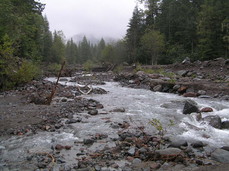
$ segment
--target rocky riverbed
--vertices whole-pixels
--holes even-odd
[[[227,99],[227,82],[224,74],[222,90],[218,87],[218,91],[204,87],[200,89],[187,86],[183,92],[178,91],[184,84],[177,81],[185,78],[194,79],[194,77],[182,76],[174,70],[177,76],[175,82],[169,81],[170,78],[162,74],[158,76],[148,74],[143,71],[131,74],[121,74],[115,77],[112,73],[77,74],[72,77],[62,77],[54,99],[50,105],[41,105],[42,100],[49,95],[54,85],[55,78],[50,78],[40,81],[34,81],[14,91],[4,92],[0,95],[1,106],[0,117],[0,156],[0,170],[102,170],[198,170],[227,170],[229,154],[229,135],[228,125],[229,117],[229,103]],[[75,87],[81,84],[87,84],[89,81],[93,86],[93,90],[88,95],[84,95]],[[190,97],[184,95],[192,91],[198,95]],[[174,84],[166,90],[164,82]],[[160,91],[155,91],[157,85],[161,85]],[[121,81],[121,86],[112,79]],[[218,86],[218,82],[213,82],[214,86]],[[134,89],[128,87],[141,88],[145,89]],[[222,67],[227,66],[226,61]],[[159,84],[155,85],[155,79]],[[180,87],[175,90],[174,86]],[[170,92],[175,94],[163,93]]]

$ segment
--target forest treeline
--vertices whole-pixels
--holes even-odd
[[[78,64],[84,64],[87,66],[105,63],[119,64],[126,62],[130,64],[134,63],[149,64],[167,64],[176,62],[188,57],[192,60],[209,60],[221,57],[228,58],[229,42],[229,3],[224,0],[139,0],[140,3],[144,4],[145,9],[141,9],[136,6],[128,25],[127,33],[123,39],[115,42],[109,43],[101,39],[97,44],[93,44],[85,37],[77,45],[72,39],[66,40],[62,31],[57,31],[51,32],[47,18],[41,14],[46,5],[34,0],[0,0],[0,89],[7,89],[22,84],[35,78],[40,74],[40,65],[44,64],[48,67],[58,66],[64,61],[71,65]]]

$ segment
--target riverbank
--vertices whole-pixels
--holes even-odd
[[[0,128],[1,138],[0,151],[2,158],[0,164],[1,169],[35,170],[39,169],[62,170],[181,170],[201,170],[201,166],[212,165],[207,167],[215,168],[222,167],[227,168],[219,160],[224,151],[227,156],[227,147],[221,148],[220,141],[216,142],[215,146],[210,146],[205,142],[210,142],[214,136],[225,131],[206,125],[201,125],[205,121],[195,122],[187,120],[188,116],[181,113],[187,97],[183,97],[185,92],[179,95],[180,96],[151,91],[156,85],[152,87],[146,80],[152,75],[147,73],[138,71],[137,73],[129,73],[131,79],[124,79],[121,84],[127,87],[122,87],[115,83],[106,82],[115,79],[115,75],[111,73],[78,74],[71,78],[61,78],[55,97],[50,105],[40,105],[38,100],[50,95],[54,83],[47,80],[34,81],[16,90],[2,93],[0,97],[1,104],[0,121]],[[200,135],[193,135],[197,137],[200,136],[201,140],[191,142],[183,136],[182,140],[176,141],[170,137],[159,134],[158,130],[148,121],[155,117],[163,126],[167,130],[167,134],[171,135],[175,133],[180,135],[189,126],[188,131],[193,131],[200,132]],[[210,99],[192,98],[191,99],[197,102],[200,109],[207,105],[214,110],[210,115],[218,114],[221,118],[228,109],[227,102],[221,103],[220,99],[228,94],[224,93],[221,97]],[[93,91],[88,95],[82,95],[75,86],[77,84],[86,84],[90,82],[93,86]],[[167,126],[170,119],[176,124],[169,128]],[[135,89],[129,89],[128,87],[152,89],[151,90]],[[185,125],[184,130],[180,128],[185,122],[189,123]],[[160,72],[159,79],[166,78]],[[207,90],[204,96],[212,96]],[[217,134],[209,134],[209,130],[214,132]],[[178,76],[179,80],[186,77]],[[190,115],[190,120],[196,116]],[[212,153],[217,158],[213,160]],[[160,115],[166,116],[164,120]],[[164,81],[170,82],[168,78]],[[159,103],[155,103],[160,99]]]

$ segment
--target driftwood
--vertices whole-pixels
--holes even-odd
[[[77,86],[78,91],[82,94],[87,95],[93,90],[92,86],[89,87],[88,85],[90,84],[88,84],[82,87],[80,86]],[[79,88],[83,88],[86,89],[84,88],[90,89],[86,92],[85,92]]]
[[[53,88],[51,94],[47,97],[46,98],[46,102],[45,103],[46,105],[50,105],[54,96],[56,92],[56,89],[58,85],[59,79],[60,77],[65,64],[65,61],[64,61],[59,72],[57,80],[54,87]]]

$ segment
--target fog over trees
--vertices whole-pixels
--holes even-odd
[[[26,0],[22,1],[14,0],[1,0],[0,5],[0,23],[5,23],[0,25],[0,89],[5,89],[19,85],[32,79],[39,75],[39,66],[44,63],[51,65],[57,65],[65,61],[69,64],[82,64],[87,63],[100,64],[105,63],[120,64],[124,62],[132,63],[151,64],[167,64],[180,61],[187,57],[193,60],[207,60],[214,59],[219,57],[228,58],[229,42],[229,3],[224,0],[139,0],[140,3],[144,4],[145,8],[141,9],[136,6],[130,19],[125,37],[121,40],[106,42],[103,37],[97,43],[91,42],[85,35],[80,42],[76,42],[72,39],[66,40],[63,31],[57,31],[51,32],[49,28],[49,23],[46,16],[42,16],[42,12],[45,7],[43,4],[34,0]]]

